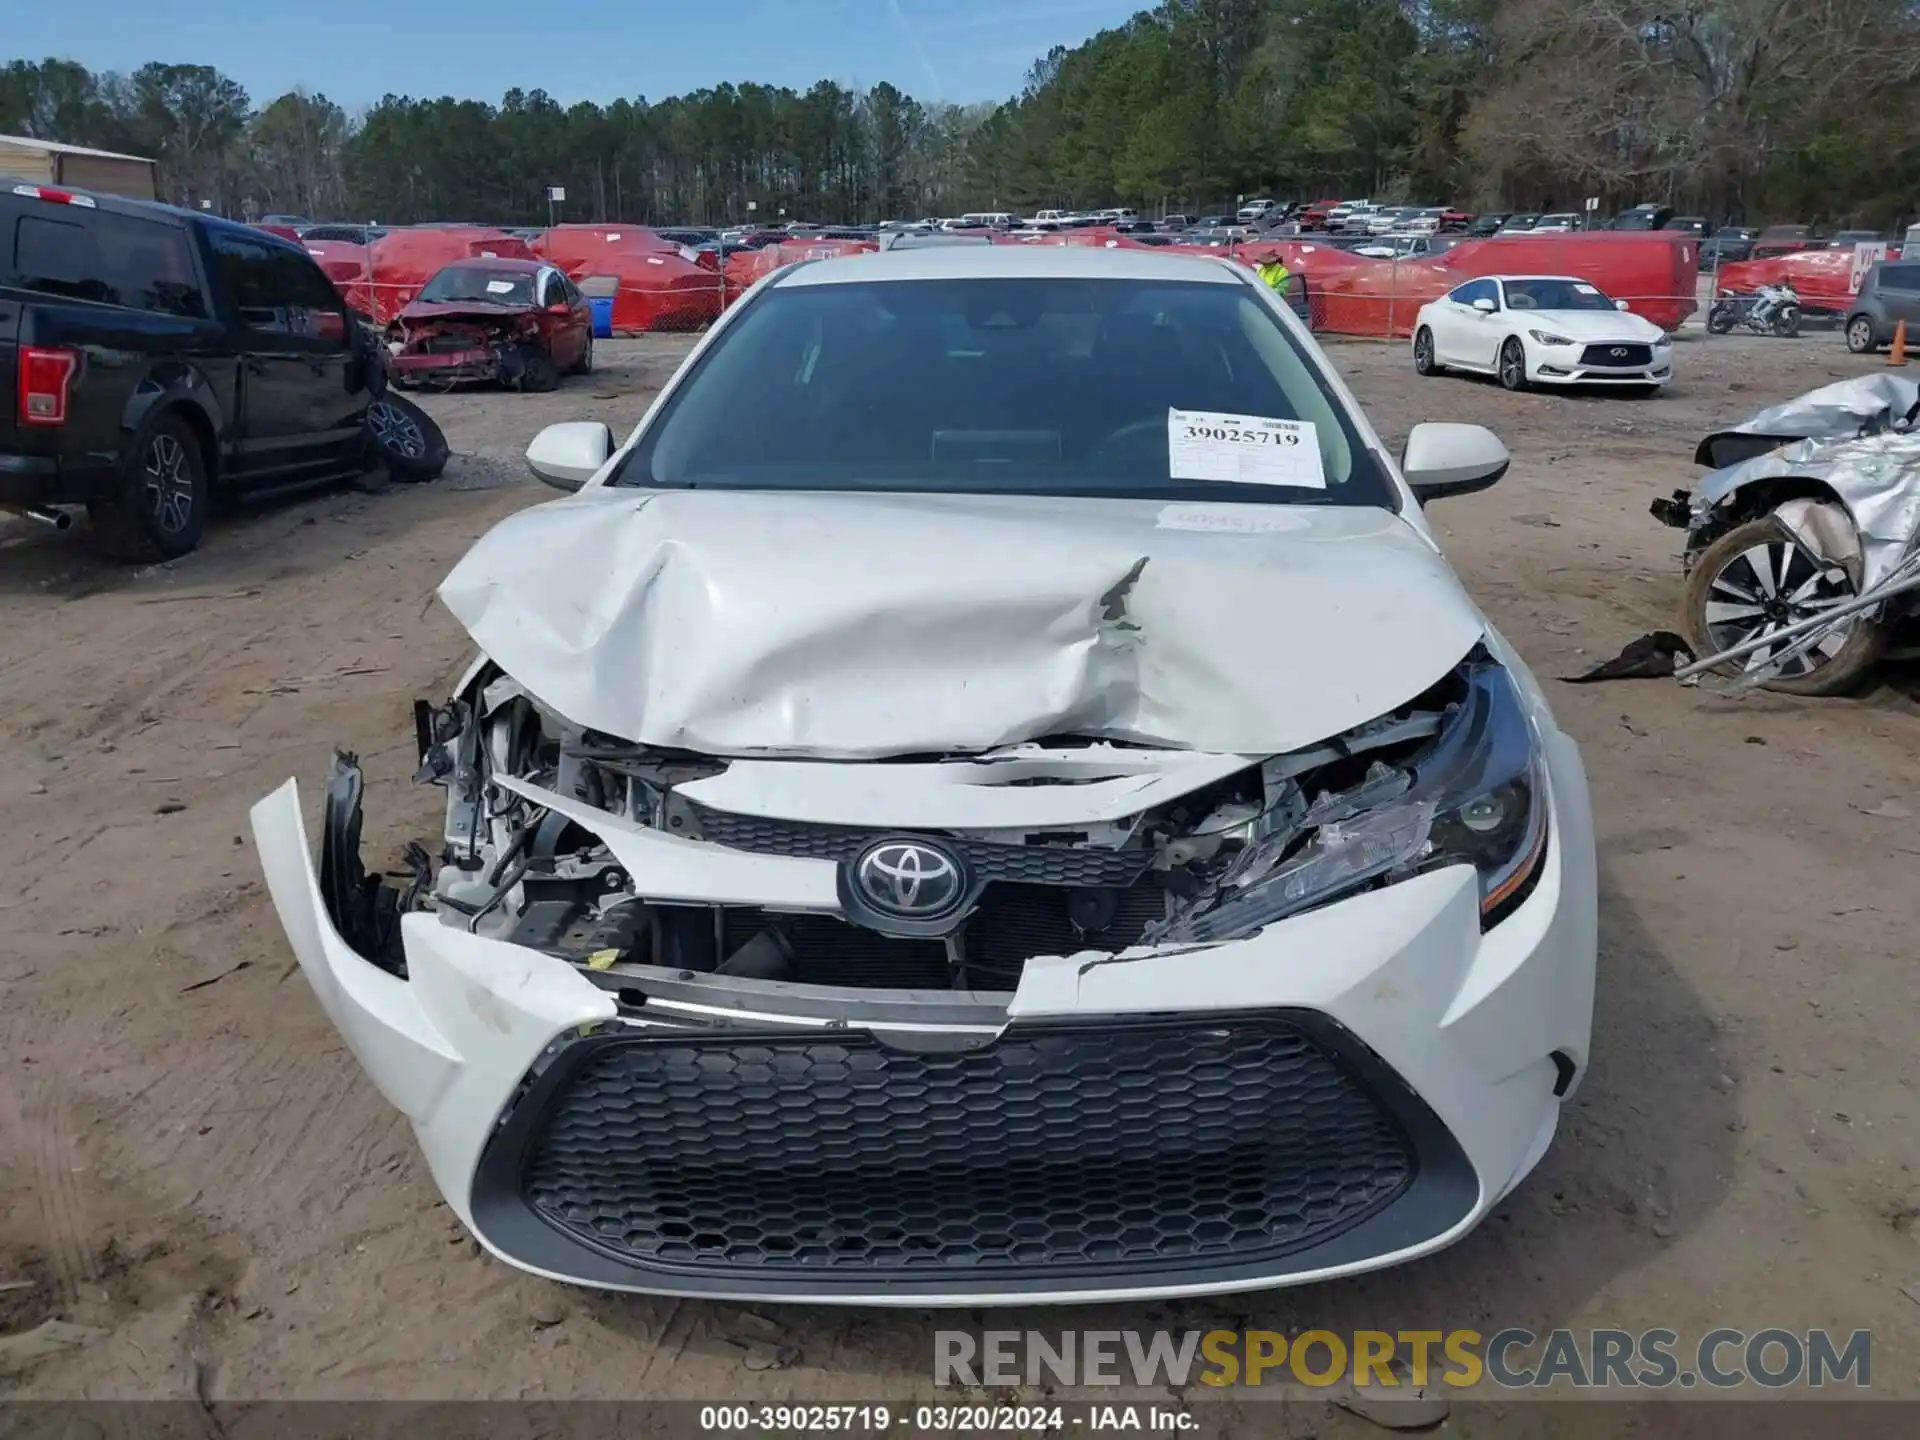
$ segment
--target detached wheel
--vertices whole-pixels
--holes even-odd
[[[533,345],[526,345],[521,349],[522,363],[519,385],[521,392],[546,392],[557,388],[559,375],[551,357],[545,350]]]
[[[1436,361],[1434,342],[1430,329],[1423,326],[1417,332],[1414,338],[1413,349],[1414,368],[1419,376],[1430,377],[1440,374],[1442,369]]]
[[[1770,516],[1746,522],[1718,538],[1700,554],[1688,578],[1683,597],[1683,625],[1699,656],[1716,653],[1812,616],[1858,593],[1845,567],[1825,564],[1799,544],[1785,527]],[[1857,688],[1885,651],[1889,629],[1879,621],[1858,618],[1802,655],[1787,662],[1779,676],[1765,683],[1766,689],[1805,696],[1836,696]],[[1761,668],[1779,647],[1767,646],[1717,669],[1730,676]]]
[[[441,428],[423,409],[389,389],[381,394],[368,409],[366,419],[370,462],[384,466],[393,478],[412,483],[431,481],[444,470],[450,451]]]
[[[1864,314],[1850,318],[1846,328],[1846,342],[1848,350],[1855,354],[1867,354],[1877,349],[1871,319]]]
[[[1524,350],[1518,339],[1510,338],[1502,346],[1499,357],[1498,376],[1503,387],[1510,391],[1526,390],[1528,383]]]
[[[120,492],[114,500],[92,503],[88,508],[98,543],[110,556],[127,561],[151,561],[175,558],[194,550],[201,540],[211,496],[197,436],[183,419],[165,413],[144,426],[124,461]]]

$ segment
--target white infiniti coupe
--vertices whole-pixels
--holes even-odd
[[[1511,391],[1534,385],[1596,384],[1630,388],[1649,394],[1672,378],[1672,349],[1667,333],[1586,281],[1571,276],[1485,276],[1467,281],[1419,310],[1413,334],[1414,368],[1424,376],[1452,369],[1493,374]]]

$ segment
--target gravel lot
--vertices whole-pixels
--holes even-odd
[[[429,397],[457,454],[441,483],[380,494],[340,493],[230,515],[182,562],[137,572],[97,562],[76,532],[0,526],[0,729],[10,760],[0,778],[0,1278],[0,1334],[58,1315],[110,1333],[0,1381],[0,1393],[50,1397],[645,1397],[898,1399],[929,1391],[932,1315],[768,1308],[794,1357],[783,1369],[745,1367],[739,1307],[592,1295],[539,1281],[483,1257],[437,1199],[406,1126],[363,1079],[292,964],[245,835],[247,806],[291,773],[304,782],[310,822],[332,747],[357,749],[369,771],[369,858],[432,830],[437,792],[412,788],[411,699],[442,695],[468,659],[463,634],[431,597],[453,560],[499,517],[551,494],[526,476],[518,454],[546,422],[598,416],[624,433],[688,342],[603,342],[600,372],[551,394]],[[1874,1331],[1874,1389],[1920,1396],[1920,1264],[1914,949],[1920,724],[1910,677],[1899,673],[1859,700],[1722,699],[1655,680],[1549,690],[1589,766],[1601,839],[1602,957],[1592,1075],[1542,1167],[1475,1236],[1435,1259],[1359,1281],[1190,1304],[966,1317],[1002,1327],[1250,1325],[1279,1329],[1664,1326],[1693,1337],[1718,1325]],[[1865,367],[1828,332],[1789,342],[1690,335],[1677,346],[1679,384],[1655,400],[1509,395],[1486,382],[1416,379],[1402,347],[1335,342],[1329,350],[1392,443],[1425,417],[1488,423],[1516,456],[1505,483],[1435,510],[1453,564],[1543,678],[1570,674],[1671,618],[1679,590],[1677,535],[1647,517],[1647,501],[1695,478],[1690,451],[1708,426]],[[1315,1398],[1259,1407],[1234,1433],[1337,1435],[1370,1428]],[[1496,1428],[1534,1429],[1539,1411],[1519,1405]]]

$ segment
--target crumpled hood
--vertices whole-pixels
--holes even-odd
[[[495,322],[510,325],[524,318],[532,317],[537,313],[531,305],[519,304],[492,305],[485,302],[427,301],[415,300],[402,309],[398,318],[404,324],[448,320]]]
[[[599,487],[509,517],[478,542],[442,585],[439,595],[481,648],[527,689],[571,721],[635,742],[726,755],[766,753],[850,758],[976,750],[1067,733],[1217,752],[1268,754],[1309,744],[1387,712],[1442,678],[1483,633],[1484,623],[1436,551],[1413,527],[1385,510],[1011,496],[695,491],[655,493]]]

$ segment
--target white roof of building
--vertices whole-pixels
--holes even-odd
[[[15,136],[0,134],[0,145],[14,146],[60,154],[132,161],[148,164],[156,163],[150,158],[44,140],[36,137]]]

